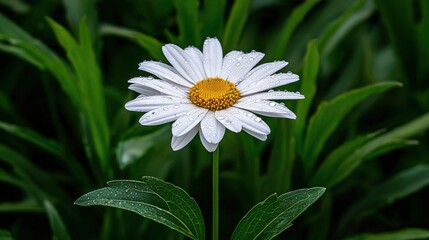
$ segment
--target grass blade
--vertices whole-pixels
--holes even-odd
[[[245,24],[247,20],[249,12],[251,0],[236,0],[233,6],[226,25],[222,43],[223,48],[224,52],[232,51],[237,45]]]
[[[70,237],[67,229],[59,214],[55,208],[49,201],[45,200],[44,203],[45,208],[53,234],[53,239],[58,240],[68,240],[72,238]]]
[[[374,187],[368,194],[361,199],[355,202],[348,210],[341,219],[338,230],[340,232],[344,230],[348,226],[352,225],[367,215],[389,204],[391,204],[400,199],[408,196],[428,186],[429,184],[429,165],[419,165],[405,170],[399,173],[378,186]]]
[[[198,16],[198,0],[189,0],[185,1],[181,0],[173,0],[177,11],[177,16],[180,34],[180,39],[182,40],[182,44],[188,44],[196,46],[202,43],[201,34]]]
[[[204,0],[203,21],[202,31],[203,37],[216,37],[220,38],[223,31],[224,25],[224,18],[225,12],[226,0]]]
[[[372,95],[384,92],[393,87],[401,86],[401,83],[391,82],[386,82],[365,87],[347,92],[337,97],[331,101],[320,104],[315,114],[310,119],[304,144],[304,149],[303,153],[304,165],[307,173],[309,173],[313,168],[320,153],[326,141],[341,121],[352,108],[364,100]]]
[[[272,55],[274,59],[283,59],[285,54],[291,37],[295,29],[299,25],[306,15],[316,4],[320,2],[320,0],[307,0],[299,6],[294,9],[291,14],[287,19],[283,26],[282,30],[280,32],[279,36],[276,40],[276,44]]]

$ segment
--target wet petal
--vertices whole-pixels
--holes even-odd
[[[186,93],[185,88],[182,87],[169,82],[163,81],[158,79],[154,79],[149,77],[136,77],[131,79],[127,82],[141,85],[143,87],[152,89],[164,94],[179,97],[187,97]]]
[[[203,145],[206,149],[206,150],[210,152],[214,152],[216,149],[218,145],[219,144],[215,144],[207,142],[207,141],[203,135],[201,131],[199,131],[199,136],[201,141]]]
[[[160,62],[150,61],[144,61],[139,64],[139,70],[145,71],[155,75],[164,80],[167,80],[177,84],[179,84],[186,87],[192,87],[193,85],[192,83],[184,78],[179,74],[177,72],[175,69],[168,65]]]
[[[243,78],[238,85],[239,86],[243,85],[245,86],[264,78],[276,72],[285,67],[288,63],[284,61],[277,61],[273,62],[267,63],[260,65],[252,70],[244,77]]]
[[[172,134],[175,136],[180,136],[185,134],[190,131],[193,127],[200,123],[200,122],[204,117],[208,111],[208,109],[196,107],[194,104],[195,109],[191,111],[185,112],[186,113],[182,116],[181,116],[173,123],[172,128]]]
[[[191,104],[172,104],[174,105],[169,105],[158,108],[148,112],[141,117],[139,121],[141,125],[147,125],[147,126],[164,124],[165,123],[174,121],[188,112],[193,110],[196,108],[195,105]]]
[[[297,92],[279,91],[275,91],[269,90],[271,91],[250,95],[249,95],[240,99],[240,100],[245,101],[260,99],[261,100],[288,100],[292,99],[296,100],[297,99],[304,99],[305,97],[299,93]]]
[[[254,51],[250,53],[244,54],[240,52],[233,51],[225,56],[223,63],[221,74],[221,78],[226,79],[234,83],[236,83],[252,69],[264,56],[264,54],[259,52]]]
[[[139,84],[132,84],[127,88],[134,91],[144,96],[160,95],[161,93],[158,91]]]
[[[233,132],[239,133],[242,129],[242,126],[240,122],[234,115],[234,111],[229,110],[232,108],[227,108],[227,109],[216,111],[215,114],[216,119],[221,123],[228,129]]]
[[[208,77],[216,77],[220,76],[221,71],[223,54],[221,45],[217,38],[207,38],[204,43],[203,48],[203,63],[207,78]]]
[[[268,135],[270,133],[270,129],[268,125],[259,117],[252,113],[248,111],[240,109],[235,107],[231,107],[230,110],[234,115],[240,122],[242,126],[243,130],[246,129],[256,133]]]
[[[130,101],[125,104],[125,108],[130,111],[143,112],[147,112],[167,105],[180,104],[191,104],[190,100],[186,98],[181,98],[163,95],[157,95],[153,96],[141,96],[135,99]]]
[[[184,50],[185,52],[189,57],[191,66],[193,67],[200,78],[198,81],[206,78],[207,77],[204,69],[203,60],[203,54],[200,50],[195,47],[191,47],[193,46],[189,47],[188,47]]]
[[[242,95],[242,96],[246,96],[251,94],[260,92],[275,88],[276,87],[282,86],[299,80],[299,76],[295,74],[289,73],[279,73],[281,74],[277,74],[270,76],[266,77],[257,81],[250,83],[249,85],[241,84],[237,87]]]
[[[249,99],[245,100],[241,99],[233,106],[235,107],[251,111],[261,115],[272,117],[280,117],[285,118],[296,119],[296,115],[285,106],[282,104],[272,101],[263,100],[259,99]]]
[[[262,141],[265,141],[267,139],[267,135],[265,134],[263,134],[257,133],[247,128],[244,128],[243,131],[244,131],[250,135]]]
[[[215,144],[219,143],[222,139],[224,135],[225,131],[225,127],[219,122],[216,120],[214,112],[209,111],[205,116],[201,122],[200,124],[200,128],[203,135],[207,141],[207,142]]]
[[[174,136],[172,137],[171,146],[174,152],[175,151],[179,150],[185,147],[195,136],[198,132],[199,128],[199,126],[196,126],[187,133],[181,136]]]
[[[184,53],[186,52],[176,45],[172,44],[168,44],[164,46],[163,45],[162,50],[167,59],[178,72],[186,79],[193,83],[195,83],[199,80],[201,79],[201,75],[197,69],[191,66],[191,63],[193,63],[188,54]]]

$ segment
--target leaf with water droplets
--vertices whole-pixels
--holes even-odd
[[[272,239],[292,225],[292,221],[300,215],[324,193],[325,188],[317,187],[312,188],[301,189],[283,194],[278,197],[275,193],[262,202],[254,206],[241,220],[234,231],[231,240],[264,239],[268,240]]]
[[[108,182],[108,187],[102,188],[85,194],[75,201],[75,205],[86,206],[90,206],[97,205],[115,207],[131,211],[169,227],[179,232],[192,239],[205,239],[204,220],[200,209],[194,199],[187,194],[184,190],[174,185],[153,177],[144,176],[143,181],[121,180],[117,180]]]

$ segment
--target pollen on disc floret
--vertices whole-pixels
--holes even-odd
[[[208,110],[215,111],[225,109],[233,105],[240,97],[240,93],[235,84],[227,80],[221,79],[223,78],[214,77],[212,78],[207,78],[196,83],[193,87],[189,89],[189,98],[191,102],[200,107],[210,109]]]

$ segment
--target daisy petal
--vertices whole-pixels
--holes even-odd
[[[194,110],[196,108],[195,105],[191,104],[175,104],[173,105],[169,105],[159,108],[153,110],[148,112],[141,117],[139,121],[141,125],[151,126],[154,125],[158,125],[177,120],[178,118],[182,116],[187,112]]]
[[[221,141],[223,137],[225,132],[225,128],[221,123],[216,120],[214,112],[209,111],[202,120],[200,124],[200,128],[202,133],[206,140],[210,143],[217,144]]]
[[[176,45],[172,44],[168,44],[164,46],[163,45],[162,50],[167,59],[179,73],[183,76],[188,80],[194,83],[201,79],[201,74],[199,74],[199,71],[195,71],[195,70],[199,70],[191,66],[192,61],[188,54],[185,53],[181,48]]]
[[[134,91],[144,96],[160,95],[161,93],[158,91],[154,90],[150,88],[148,88],[139,84],[132,84],[127,88]]]
[[[237,87],[240,91],[243,97],[244,96],[255,93],[260,92],[280,86],[282,86],[299,80],[299,76],[295,74],[289,73],[279,73],[281,74],[277,74],[270,76],[266,77],[257,81],[250,83],[249,85],[241,84]]]
[[[208,77],[217,77],[219,76],[221,71],[223,54],[221,45],[217,38],[207,38],[204,43],[203,50],[203,63],[207,78]]]
[[[267,139],[267,135],[266,134],[262,134],[254,132],[246,128],[243,129],[243,130],[250,135],[262,141],[265,141]]]
[[[235,117],[241,122],[244,131],[244,129],[246,129],[256,133],[268,135],[270,133],[270,129],[268,125],[259,117],[252,113],[235,107],[230,107],[232,108],[229,108],[231,112],[233,112]]]
[[[145,112],[151,111],[151,110],[162,107],[163,106],[177,104],[190,104],[192,103],[189,99],[185,98],[181,98],[169,96],[161,95],[156,95],[154,96],[142,96],[130,101],[125,104],[125,108],[130,111]]]
[[[289,62],[281,61],[276,61],[274,62],[266,63],[259,66],[250,71],[242,80],[238,85],[238,87],[242,86],[243,85],[245,86],[268,76],[276,72],[285,67],[288,63]]]
[[[201,131],[199,131],[199,136],[201,141],[203,145],[206,149],[206,150],[210,152],[214,152],[216,149],[218,145],[219,144],[215,144],[207,142],[207,141],[203,135]]]
[[[243,109],[251,111],[261,115],[272,117],[280,117],[285,118],[296,119],[296,115],[286,107],[282,104],[277,103],[273,101],[262,100],[258,99],[254,99],[250,98],[251,99],[243,100],[241,99],[233,106]]]
[[[194,47],[190,46],[192,47],[188,47],[184,50],[185,52],[189,57],[191,66],[195,69],[196,74],[201,78],[199,79],[204,79],[207,77],[204,69],[203,62],[203,56],[202,52],[198,49]]]
[[[187,133],[188,132],[202,120],[208,111],[208,109],[196,107],[194,104],[194,109],[191,111],[185,112],[185,114],[181,116],[173,123],[172,134],[175,136],[181,136]]]
[[[170,66],[166,64],[160,62],[150,61],[144,61],[146,62],[141,62],[139,65],[139,70],[145,71],[155,75],[162,79],[164,79],[181,85],[187,87],[193,87],[192,83],[185,79],[181,76]]]
[[[137,77],[130,79],[128,82],[141,85],[143,87],[152,89],[164,94],[183,98],[187,97],[186,91],[185,89],[171,83],[164,81],[147,77],[149,78],[141,77]]]
[[[300,99],[305,99],[304,95],[297,93],[285,91],[275,91],[269,90],[271,91],[251,95],[241,98],[242,101],[254,100],[258,99],[263,100],[286,100],[295,99],[293,100]]]
[[[177,151],[181,149],[187,145],[195,136],[198,132],[199,128],[200,127],[196,126],[187,133],[181,136],[174,136],[172,137],[171,146],[173,150],[173,151]]]
[[[233,115],[234,113],[230,111],[230,108],[226,108],[228,109],[220,110],[215,112],[215,116],[218,121],[224,125],[224,127],[228,128],[230,131],[238,133],[239,132],[242,130],[242,126],[239,120]]]
[[[234,83],[236,83],[252,69],[264,56],[264,54],[259,52],[254,51],[247,54],[237,54],[235,51],[231,54],[227,54],[224,59],[223,62],[221,74],[221,77]]]

